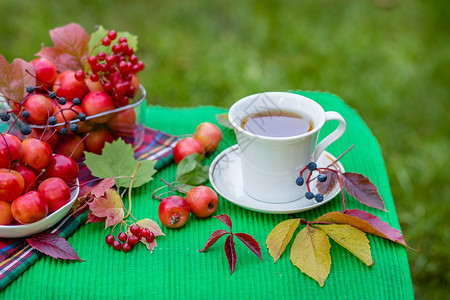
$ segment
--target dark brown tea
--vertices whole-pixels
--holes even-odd
[[[242,122],[241,127],[246,130],[257,135],[271,137],[287,137],[299,135],[309,132],[313,127],[311,121],[298,114],[292,112],[278,111],[265,111],[245,117]]]

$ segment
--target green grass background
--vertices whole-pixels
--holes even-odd
[[[355,0],[217,1],[179,1],[109,0],[56,1],[4,0],[0,3],[0,52],[10,61],[17,57],[31,60],[42,44],[52,45],[47,30],[73,22],[79,23],[90,33],[96,24],[120,31],[128,31],[139,36],[138,56],[146,63],[146,69],[140,74],[141,82],[149,92],[148,103],[169,106],[191,106],[207,104],[228,107],[238,99],[250,94],[264,91],[309,90],[325,91],[339,95],[362,116],[379,141],[387,164],[392,190],[403,232],[408,243],[419,251],[408,251],[416,298],[446,298],[450,281],[448,244],[450,245],[449,208],[448,152],[449,148],[450,34],[450,1]]]

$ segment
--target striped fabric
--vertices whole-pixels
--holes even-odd
[[[26,242],[26,238],[10,239],[0,238],[0,291],[15,279],[30,266],[40,258],[43,254],[29,246]],[[146,128],[145,133],[144,140],[141,146],[135,150],[135,157],[138,159],[144,159],[157,160],[156,169],[161,168],[172,161],[172,151],[178,140],[178,138],[154,129]],[[56,225],[48,232],[57,233],[62,237],[66,238],[76,231],[78,227],[86,222],[88,213],[88,207],[86,204],[85,207],[78,210],[74,215],[68,215]],[[81,170],[80,175],[84,172]]]

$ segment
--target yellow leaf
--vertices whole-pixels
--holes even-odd
[[[296,237],[293,243],[290,254],[290,258],[293,264],[306,274],[318,282],[322,288],[330,272],[331,261],[329,240],[325,232],[308,226],[301,230]]]
[[[331,225],[315,225],[315,227],[319,228],[323,231],[336,242],[348,250],[354,255],[368,266],[372,266],[374,263],[372,259],[371,252],[368,240],[365,233],[360,230],[348,225],[333,224]]]
[[[285,221],[284,221],[277,225],[269,234],[266,240],[266,245],[270,254],[274,260],[275,263],[280,257],[284,251],[287,245],[291,239],[300,222],[300,219],[290,219]]]

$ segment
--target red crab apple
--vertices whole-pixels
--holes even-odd
[[[113,110],[115,109],[114,100],[105,92],[101,91],[89,92],[83,99],[82,102],[82,108],[86,115],[90,116]],[[105,123],[112,117],[111,113],[106,115],[101,117],[97,117],[91,120],[97,123]]]
[[[0,225],[8,225],[13,221],[13,217],[11,211],[11,205],[9,202],[3,201],[0,200]]]
[[[57,72],[55,67],[53,63],[50,61],[44,58],[37,58],[31,61],[31,63],[35,69],[36,77],[36,83],[37,85],[41,85],[46,88],[50,88],[56,79],[57,75]]]
[[[79,166],[75,160],[67,156],[59,154],[55,154],[52,158],[43,175],[45,179],[46,178],[58,177],[59,178],[66,182],[71,182],[75,180],[78,176],[79,172]]]
[[[136,114],[133,108],[130,108],[123,111],[118,112],[114,114],[107,124],[109,128],[110,128],[114,131],[116,135],[123,136],[133,136],[134,127],[136,120]]]
[[[189,205],[185,199],[180,196],[173,195],[175,196],[170,196],[163,199],[159,205],[158,214],[159,219],[164,226],[171,228],[179,228],[185,225],[189,218],[190,213],[190,209]]]
[[[75,98],[81,99],[86,95],[88,91],[85,81],[78,81],[75,77],[75,71],[64,71],[58,75],[55,81],[53,86],[53,90],[58,97],[64,97],[67,101],[71,101]]]
[[[84,143],[80,141],[83,139],[78,135],[74,134],[70,135],[61,135],[60,138],[59,142],[54,148],[54,152],[58,154],[61,154],[65,156],[70,157],[76,160],[82,157],[85,149]]]
[[[93,81],[89,78],[86,78],[84,79],[90,93],[91,92],[98,91],[102,91],[104,92],[105,90],[101,82],[99,81]]]
[[[21,160],[23,156],[23,150],[22,141],[17,137],[8,133],[0,135],[0,168],[9,168],[10,162],[17,160]]]
[[[174,148],[173,153],[173,159],[177,165],[178,163],[185,157],[195,153],[199,153],[200,155],[204,156],[204,150],[205,150],[199,141],[191,137],[187,137],[179,141]]]
[[[36,125],[43,125],[47,124],[48,117],[51,116],[54,108],[54,104],[52,100],[48,97],[44,95],[40,94],[34,94],[29,97],[25,102],[23,106],[25,110],[29,112],[30,114],[27,120],[28,123]]]
[[[69,188],[67,184],[60,178],[56,177],[52,177],[45,180],[40,184],[37,191],[41,194],[41,198],[48,204],[48,211],[53,212],[70,202],[71,196]]]
[[[42,219],[46,217],[48,213],[48,206],[38,191],[32,191],[20,196],[13,201],[11,207],[11,211],[14,218],[18,223],[23,224],[27,224],[35,222]]]
[[[23,178],[17,171],[5,169],[0,169],[0,200],[10,202],[22,194],[25,186],[25,182]]]
[[[208,122],[204,122],[199,124],[195,132],[193,137],[200,142],[205,149],[206,153],[209,154],[216,150],[222,138],[222,131],[214,124]]]
[[[19,161],[13,162],[12,169],[16,171],[23,177],[24,181],[24,191],[33,190],[36,186],[37,185],[36,178],[36,174],[34,170],[26,165]]]
[[[189,204],[192,213],[196,216],[200,218],[205,218],[210,216],[217,210],[219,200],[217,195],[214,190],[208,187],[204,186],[196,186],[189,191],[186,195],[186,200]]]
[[[53,149],[59,141],[60,136],[58,132],[55,132],[55,129],[51,128],[53,129],[48,128],[47,130],[39,129],[33,128],[32,127],[31,132],[28,136],[28,138],[35,138],[47,142]]]
[[[50,145],[43,141],[33,138],[28,138],[22,142],[24,153],[22,160],[22,162],[32,167],[33,169],[38,170],[44,169],[50,162],[52,155],[53,151]]]
[[[96,154],[101,154],[103,148],[106,142],[110,143],[114,141],[115,137],[112,132],[108,129],[104,128],[105,129],[94,130],[96,131],[91,131],[88,137],[84,140],[85,150]]]

